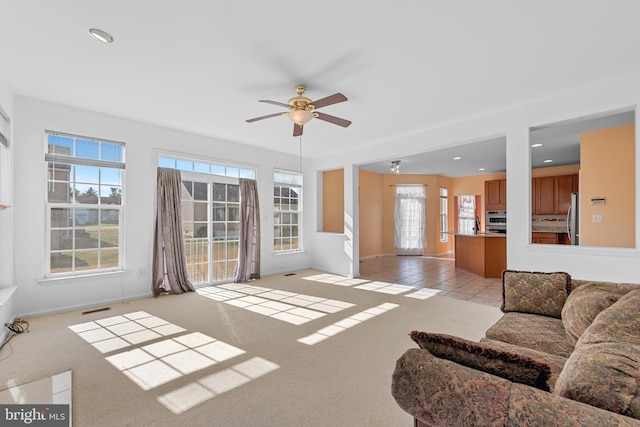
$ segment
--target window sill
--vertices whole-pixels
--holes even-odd
[[[114,271],[107,271],[103,272],[82,274],[74,275],[62,276],[46,277],[36,281],[42,285],[51,285],[67,281],[71,281],[94,278],[103,277],[108,277],[116,275],[118,276],[126,273],[126,270],[116,270]]]
[[[305,252],[305,250],[301,249],[299,250],[286,251],[272,252],[272,256],[292,255],[293,254],[304,254]]]

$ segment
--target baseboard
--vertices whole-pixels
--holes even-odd
[[[67,312],[100,307],[107,305],[123,303],[123,302],[152,297],[153,295],[151,291],[147,293],[134,295],[129,295],[125,298],[122,297],[92,302],[85,304],[80,304],[61,307],[55,309],[31,312],[25,313],[18,317],[26,318],[43,316]]]

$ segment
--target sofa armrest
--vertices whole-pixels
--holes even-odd
[[[600,425],[625,427],[640,426],[640,421],[543,391],[529,386],[512,382],[444,359],[440,359],[421,349],[409,349],[398,359],[392,379],[392,394],[399,406],[421,423],[430,426],[458,426],[462,425],[493,426],[588,425]]]
[[[508,417],[509,401],[511,382],[502,378],[469,368],[451,361],[437,358],[424,349],[409,349],[398,359],[392,380],[392,394],[399,406],[424,424],[438,426],[458,426],[463,425],[504,426]]]

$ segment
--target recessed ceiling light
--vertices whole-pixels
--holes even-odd
[[[459,160],[463,158],[459,156],[458,156],[454,157],[453,156],[453,160]]]
[[[549,159],[545,160],[544,159],[544,163],[550,163],[554,161],[550,159]]]
[[[483,171],[486,169],[484,168],[478,168],[478,171]]]
[[[91,28],[89,31],[90,35],[95,39],[104,43],[108,44],[113,42],[114,38],[108,33],[104,31],[99,29]]]
[[[536,144],[532,144],[531,147],[534,148],[540,147],[544,144],[538,143],[534,143]]]

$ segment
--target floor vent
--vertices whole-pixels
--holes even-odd
[[[104,308],[99,308],[87,311],[82,312],[81,314],[83,315],[90,314],[103,311],[107,311],[111,309],[111,307],[102,307]]]
[[[288,274],[284,274],[284,276],[292,276],[297,274],[295,273],[286,273]]]

